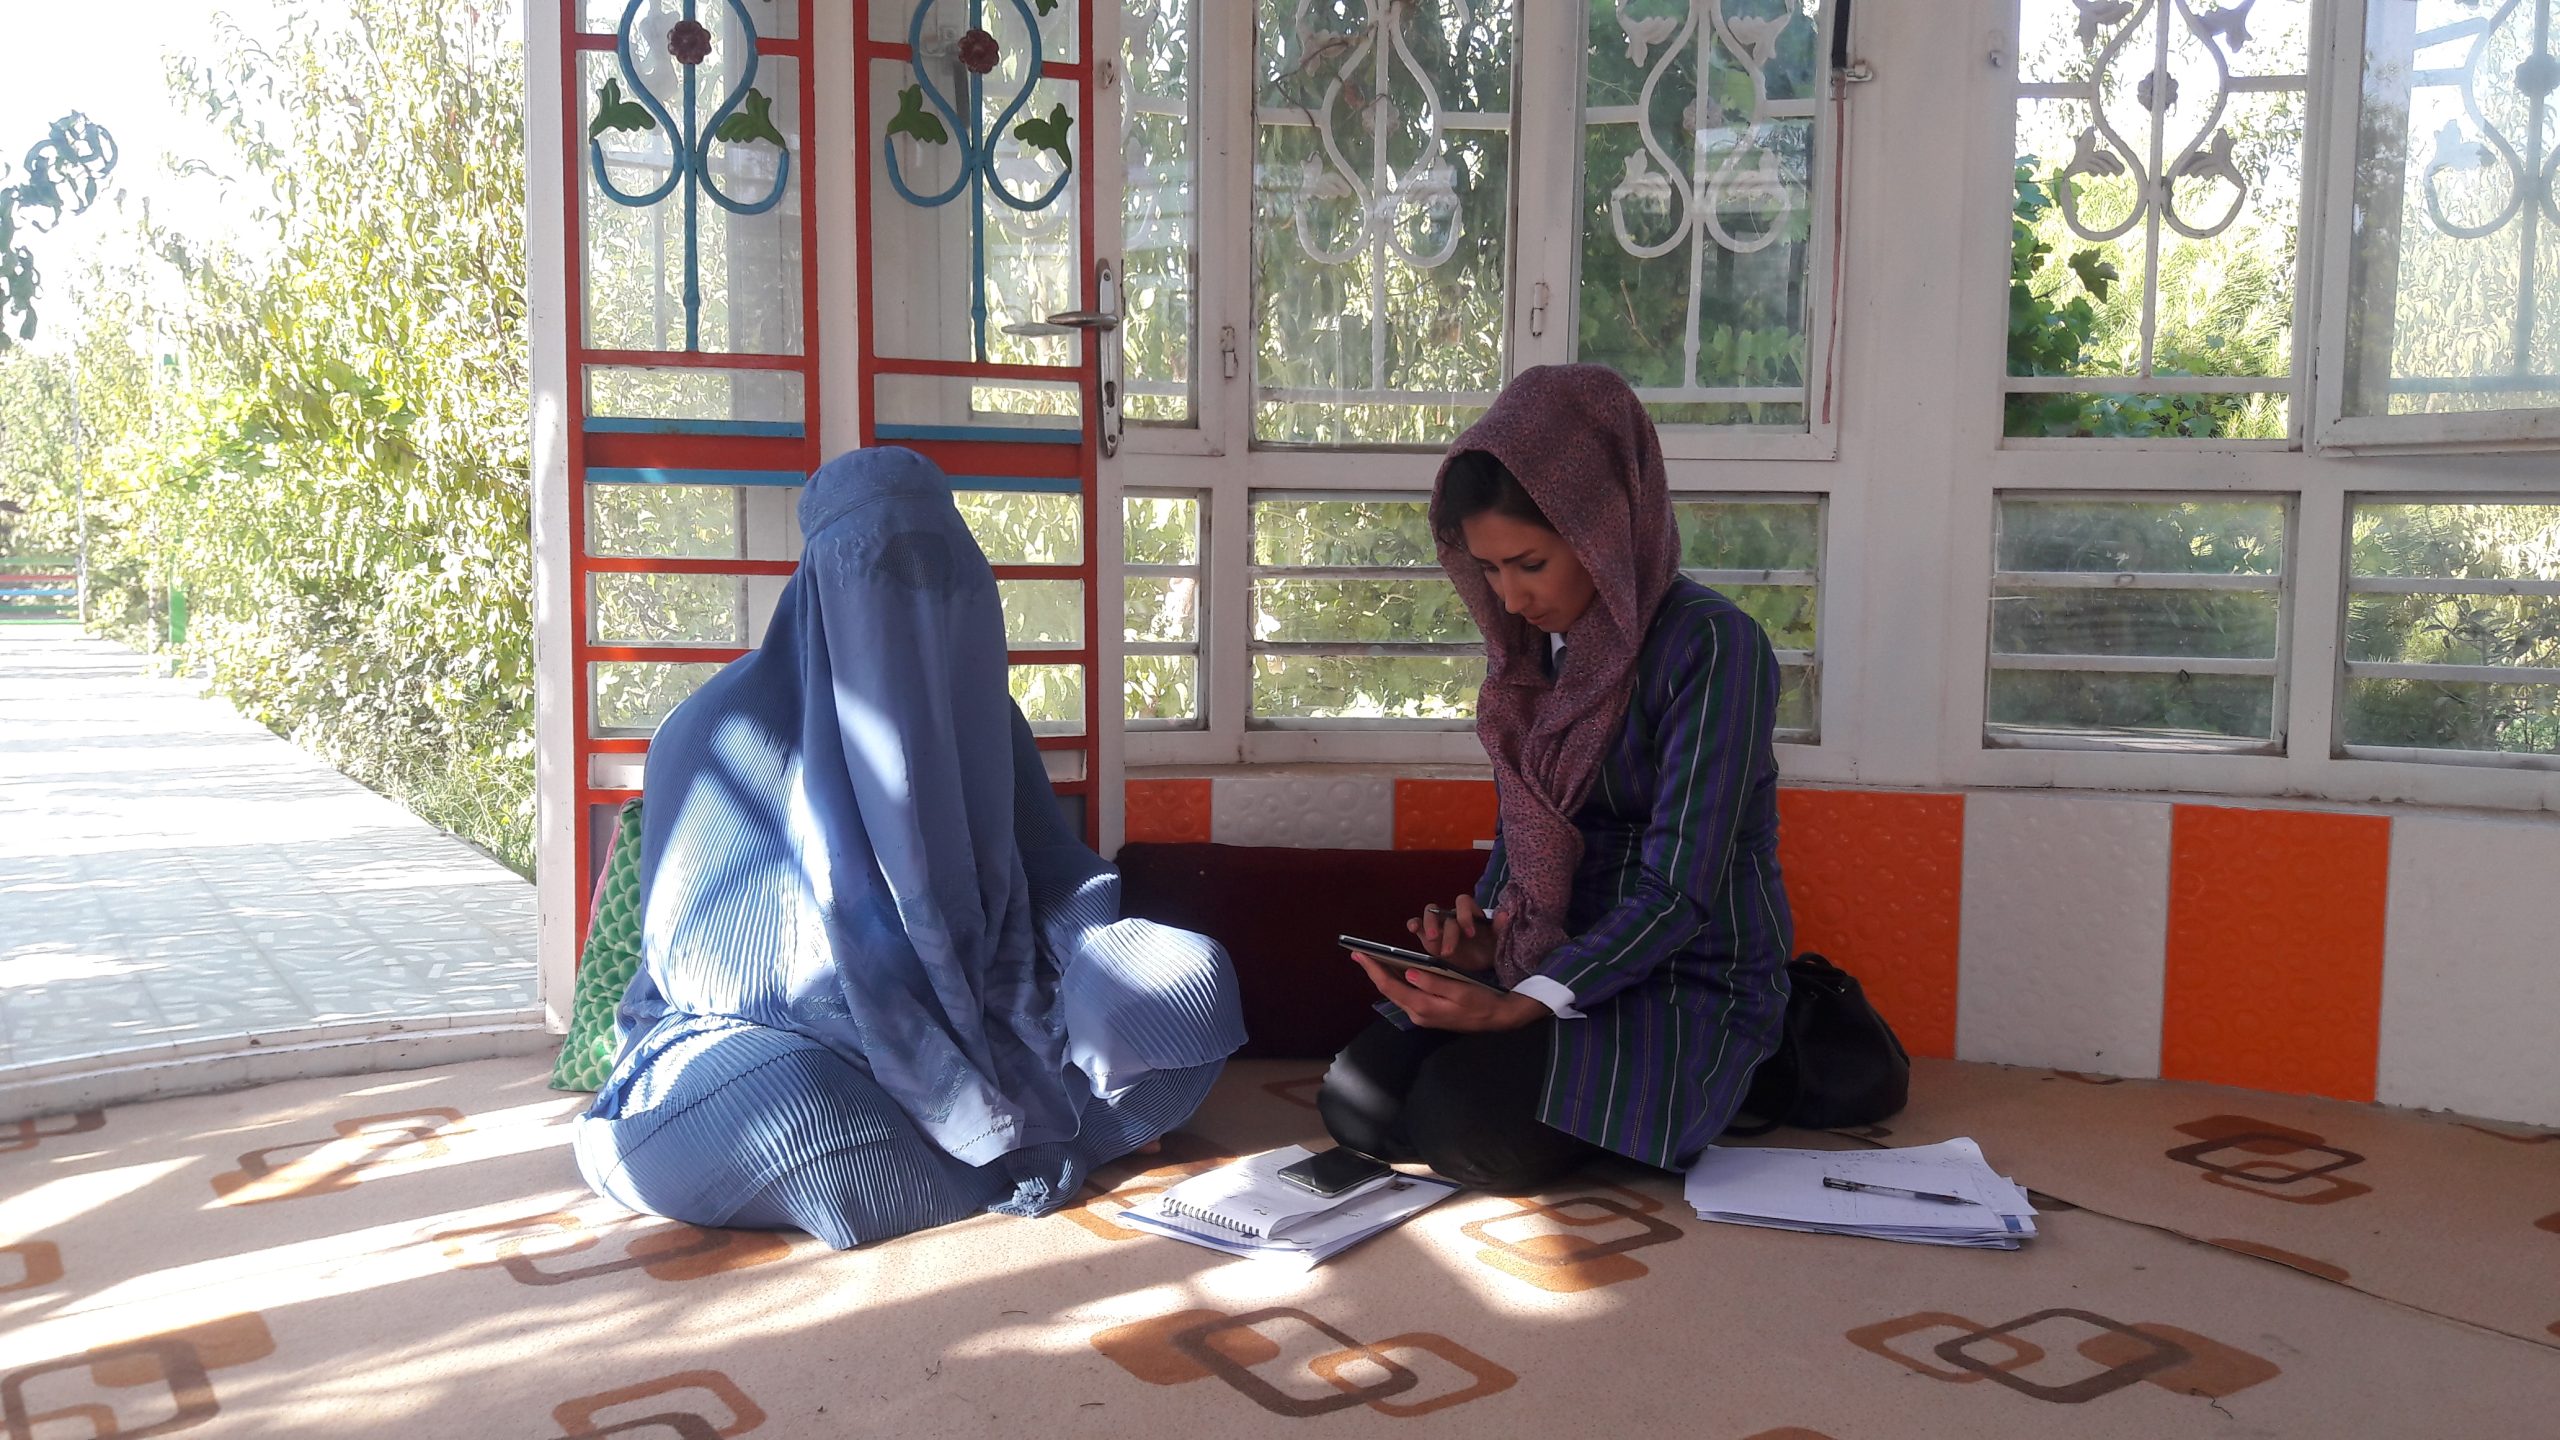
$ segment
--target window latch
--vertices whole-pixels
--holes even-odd
[[[1235,328],[1231,325],[1220,327],[1220,349],[1223,379],[1231,380],[1238,378],[1240,371],[1240,361]]]
[[[1529,334],[1534,337],[1544,335],[1549,299],[1549,285],[1545,282],[1537,282],[1533,287],[1533,304],[1529,315],[1527,329]]]

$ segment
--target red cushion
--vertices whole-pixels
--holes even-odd
[[[1356,851],[1236,847],[1205,844],[1131,844],[1119,853],[1125,913],[1208,935],[1224,945],[1236,966],[1249,1039],[1240,1054],[1250,1057],[1329,1058],[1374,1017],[1375,989],[1335,940],[1346,933],[1389,942],[1406,939],[1405,923],[1429,903],[1447,904],[1479,879],[1487,856],[1478,851]]]

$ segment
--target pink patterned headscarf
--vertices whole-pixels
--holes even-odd
[[[1450,447],[1448,454],[1489,453],[1514,475],[1592,576],[1596,597],[1566,635],[1569,661],[1562,684],[1548,676],[1546,635],[1507,611],[1465,548],[1441,542],[1439,557],[1487,640],[1488,669],[1478,706],[1478,735],[1495,768],[1509,881],[1503,906],[1510,918],[1497,957],[1497,972],[1507,984],[1525,978],[1567,937],[1563,926],[1584,843],[1571,818],[1591,789],[1633,694],[1636,662],[1654,612],[1678,574],[1679,541],[1658,437],[1642,403],[1624,379],[1604,365],[1535,366],[1511,380],[1485,415]],[[1449,474],[1445,457],[1434,498]]]

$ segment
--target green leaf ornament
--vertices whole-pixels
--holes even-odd
[[[609,77],[599,86],[597,111],[589,129],[590,140],[600,139],[607,131],[648,131],[656,128],[655,120],[644,106],[623,96],[617,81]]]
[[[1055,153],[1063,164],[1072,169],[1073,159],[1068,140],[1072,119],[1063,103],[1058,103],[1047,118],[1026,119],[1013,129],[1013,136],[1027,145]]]
[[[905,134],[922,143],[939,145],[949,143],[950,135],[940,118],[926,110],[921,85],[911,85],[900,91],[900,108],[887,126],[887,135]]]

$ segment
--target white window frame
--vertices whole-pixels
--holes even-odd
[[[1207,728],[1207,635],[1215,608],[1210,579],[1211,496],[1197,487],[1185,489],[1124,487],[1117,498],[1122,534],[1118,550],[1122,576],[1114,622],[1121,635],[1121,713],[1124,727],[1130,735],[1193,733]],[[1127,560],[1125,501],[1131,499],[1163,499],[1191,501],[1196,507],[1195,560],[1189,565],[1130,564]],[[1199,706],[1195,717],[1183,720],[1135,719],[1126,716],[1126,660],[1134,657],[1191,657],[1195,664],[1195,696]],[[1194,639],[1188,643],[1127,640],[1126,583],[1129,578],[1193,579],[1194,583]]]
[[[2326,103],[2315,102],[2307,113],[2322,120],[2330,151],[2317,168],[2325,181],[2326,199],[2316,209],[2323,246],[2318,268],[2320,308],[2311,448],[2343,455],[2531,451],[2560,447],[2560,407],[2448,415],[2353,416],[2346,413],[2345,388],[2350,273],[2355,205],[2354,175],[2366,33],[2364,0],[2329,0]]]
[[[1971,24],[1896,14],[1879,28],[1911,49],[1886,63],[1890,80],[1925,62],[1964,79],[1950,86],[1967,108],[1964,154],[1971,156],[1958,260],[1963,286],[1952,364],[1880,382],[1906,407],[1924,401],[1957,407],[1946,435],[1917,435],[1916,467],[1941,466],[1927,444],[1944,439],[1942,490],[1903,494],[1880,482],[1872,499],[1878,534],[1910,533],[1915,546],[1943,534],[1944,551],[1913,554],[1879,540],[1835,572],[1870,571],[1879,589],[1933,593],[1941,612],[1938,650],[1917,657],[1895,654],[1876,612],[1841,638],[1858,645],[1875,676],[1859,710],[1855,771],[1863,778],[1947,788],[2042,789],[2560,811],[2560,773],[2492,765],[2339,756],[2333,753],[2345,613],[2346,514],[2350,496],[2383,491],[2418,503],[2505,494],[2560,496],[2547,455],[2465,453],[2444,445],[2348,458],[2329,446],[2261,441],[2153,439],[2007,440],[2003,435],[2014,111],[2015,0],[1972,0]],[[2281,754],[1994,746],[1985,744],[1994,526],[1998,496],[2008,492],[2083,492],[2091,498],[2250,498],[2293,502]],[[1885,696],[1935,666],[1942,672],[1934,740],[1922,755],[1896,733]],[[1866,203],[1882,212],[1930,215],[1943,176],[1893,174]],[[2322,187],[2305,216],[2330,216],[2329,192],[2342,180],[2334,124],[2323,123],[2304,168]],[[2310,116],[2335,116],[2339,64],[2315,69]],[[2328,276],[2331,247],[2306,224],[2307,274]],[[2314,49],[2339,44],[2338,25],[2315,15]],[[2296,304],[2333,312],[2306,286]],[[2314,352],[2312,375],[2324,371],[2326,348]],[[2354,84],[2361,55],[2343,73]]]
[[[1769,505],[1811,506],[1814,526],[1814,563],[1811,571],[1790,571],[1683,567],[1683,576],[1720,591],[1732,586],[1783,586],[1808,588],[1813,592],[1815,643],[1811,650],[1776,649],[1775,654],[1783,670],[1801,668],[1810,672],[1815,704],[1810,733],[1778,731],[1778,743],[1801,750],[1819,746],[1824,730],[1824,659],[1827,652],[1825,621],[1830,502],[1826,493],[1798,491],[1746,493],[1675,489],[1671,495],[1672,504]]]
[[[1569,114],[1568,126],[1538,126],[1520,141],[1519,195],[1556,194],[1576,223],[1570,233],[1541,228],[1534,251],[1515,224],[1514,367],[1570,362],[1578,333],[1582,246],[1579,222],[1584,183],[1587,0],[1521,0],[1523,61],[1520,114]],[[1833,460],[1839,456],[1840,320],[1844,271],[1839,262],[1849,216],[1842,136],[1852,83],[1831,70],[1840,0],[1817,0],[1818,64],[1831,81],[1816,98],[1812,232],[1806,308],[1806,430],[1662,424],[1658,430],[1666,460]],[[1538,57],[1570,56],[1568,65],[1548,64]]]
[[[1438,449],[1259,447],[1252,442],[1255,339],[1251,277],[1253,6],[1197,0],[1200,61],[1194,84],[1206,99],[1192,135],[1197,174],[1194,427],[1126,426],[1119,455],[1103,462],[1096,530],[1110,538],[1098,558],[1098,583],[1107,597],[1125,589],[1119,501],[1124,494],[1176,490],[1201,495],[1206,536],[1201,675],[1204,724],[1188,730],[1128,728],[1123,742],[1129,766],[1192,767],[1318,763],[1482,767],[1486,758],[1470,727],[1356,720],[1250,727],[1250,500],[1256,492],[1428,492],[1440,460]],[[1570,125],[1515,127],[1508,373],[1570,359],[1578,259],[1584,1],[1519,0],[1520,59],[1514,75],[1515,113],[1570,115]],[[1816,123],[1818,190],[1808,327],[1808,431],[1779,433],[1674,425],[1661,430],[1673,490],[1683,498],[1811,501],[1818,504],[1826,564],[1842,479],[1832,466],[1800,463],[1837,459],[1842,328],[1835,298],[1845,174],[1840,170],[1846,90],[1835,84]],[[1843,700],[1858,688],[1826,636],[1816,734],[1839,735]],[[1791,773],[1850,779],[1837,747],[1781,741]],[[1564,195],[1575,226],[1551,231],[1519,224],[1522,196]],[[1118,0],[1096,0],[1096,51],[1117,56],[1121,18]],[[1096,166],[1097,215],[1119,215],[1121,179],[1117,166]],[[1117,222],[1097,226],[1097,250],[1117,265],[1122,240]],[[1120,627],[1105,626],[1103,662],[1119,675]],[[1834,0],[1820,8],[1823,64],[1829,66]],[[1834,603],[1835,576],[1823,574],[1821,605]]]
[[[2295,202],[2300,236],[2295,255],[2291,361],[2288,379],[2279,382],[2233,377],[2149,376],[2136,385],[2108,382],[2108,377],[2016,376],[2009,374],[2005,323],[1998,347],[2000,447],[2007,450],[2085,453],[2099,449],[2193,453],[2198,450],[2281,453],[2303,448],[2313,393],[2316,354],[2313,285],[2319,275],[2324,90],[2327,79],[2321,17],[2315,8],[2306,64],[2302,185]],[[2288,397],[2286,438],[2197,440],[2170,436],[2073,437],[2007,436],[2004,405],[2009,395],[2035,393],[2100,394],[2242,393],[2279,391]],[[1976,0],[1996,11],[1994,53],[1990,58],[2002,95],[2001,194],[2012,196],[2018,103],[2047,87],[2015,78],[2022,0]],[[2004,239],[1999,275],[2005,318],[2008,266]],[[2012,201],[2003,200],[2003,236]]]

